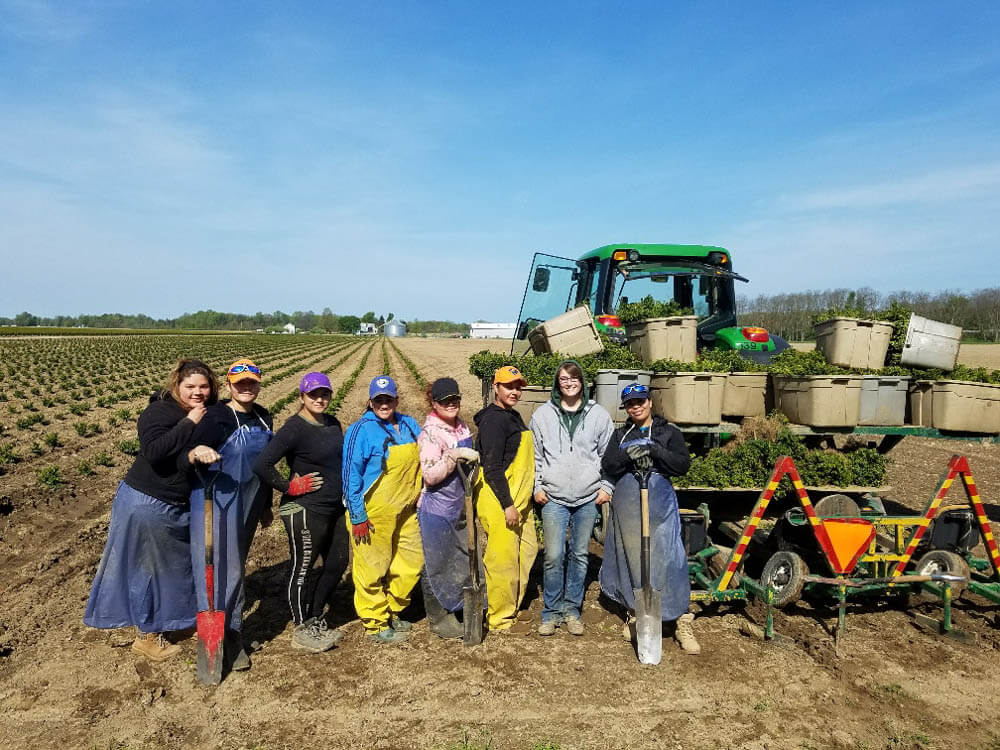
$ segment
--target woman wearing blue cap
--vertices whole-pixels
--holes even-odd
[[[285,422],[254,462],[254,472],[270,487],[283,493],[278,511],[288,534],[291,568],[287,594],[294,624],[292,640],[294,646],[313,652],[328,651],[342,639],[344,633],[329,628],[324,611],[346,569],[349,556],[348,535],[343,522],[344,510],[340,470],[344,439],[342,427],[336,417],[326,413],[332,394],[332,384],[323,372],[310,372],[303,377],[299,387],[301,404],[299,411]],[[308,574],[319,555],[324,561],[313,591],[307,591]],[[292,474],[290,480],[284,479],[274,467],[284,457]]]
[[[377,643],[395,644],[407,639],[411,624],[399,617],[407,605],[423,565],[423,554],[416,508],[422,485],[418,444],[419,426],[412,417],[397,412],[398,396],[396,384],[389,375],[379,375],[370,382],[368,409],[360,419],[349,427],[345,440],[342,481],[349,515],[348,523],[354,540],[352,574],[355,587],[355,607],[370,640]]]
[[[648,482],[650,537],[650,577],[653,588],[662,592],[661,620],[665,622],[676,622],[673,635],[685,653],[696,654],[701,650],[692,630],[693,615],[689,614],[690,590],[686,555],[682,539],[677,497],[669,477],[683,475],[690,467],[690,456],[681,431],[659,415],[652,414],[649,390],[645,385],[635,383],[624,387],[620,401],[628,416],[628,421],[613,433],[601,463],[605,476],[615,484],[611,505],[610,526],[607,532],[599,581],[604,594],[633,612],[635,607],[633,592],[642,586],[639,579],[641,533],[640,491],[639,476],[646,475]],[[631,641],[633,617],[628,616],[622,634]]]

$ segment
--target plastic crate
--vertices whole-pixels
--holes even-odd
[[[858,425],[902,426],[905,420],[910,378],[906,377],[872,375],[862,377]]]
[[[837,317],[816,325],[814,329],[816,338],[816,348],[821,351],[826,361],[839,366],[858,369],[880,369],[884,364],[893,328],[890,323],[843,317]]]
[[[620,397],[621,391],[626,385],[637,382],[649,387],[652,371],[644,370],[632,370],[604,369],[597,372],[591,397],[608,411],[616,425],[620,425],[626,421],[627,415],[624,409],[620,408]]]
[[[933,428],[933,391],[934,381],[928,380],[918,380],[911,383],[908,390],[909,408],[908,420],[911,425]]]
[[[671,422],[683,424],[717,424],[721,422],[723,397],[727,375],[718,373],[664,373],[654,374],[650,380],[651,396],[653,410]]]
[[[844,427],[857,425],[860,411],[861,376],[827,376],[823,375],[799,377],[773,375],[775,406],[794,423],[824,427]]]
[[[528,333],[528,339],[534,354],[558,353],[567,356],[581,356],[601,351],[603,347],[589,307],[581,306],[541,323]]]
[[[933,382],[932,393],[932,415],[933,427],[938,430],[995,434],[1000,433],[1000,385],[977,383],[963,381],[944,380]]]
[[[773,394],[770,387],[768,373],[748,372],[734,372],[728,374],[725,382],[722,414],[733,417],[744,417],[765,416],[773,407]]]
[[[932,320],[913,314],[909,322],[901,355],[901,365],[948,370],[954,369],[957,359],[963,328]]]
[[[676,317],[656,318],[625,325],[629,349],[647,364],[662,359],[671,359],[682,362],[694,362],[697,356],[697,316],[674,316]]]
[[[529,424],[532,415],[536,409],[551,399],[551,387],[543,386],[525,386],[522,391],[522,395],[520,400],[514,408],[520,413],[525,425]]]

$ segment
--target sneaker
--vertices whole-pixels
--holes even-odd
[[[674,637],[684,653],[692,655],[698,655],[701,651],[700,645],[694,635],[692,626],[694,619],[694,615],[690,613],[686,613],[676,620]]]
[[[292,637],[293,646],[315,653],[320,653],[331,649],[338,640],[336,636],[337,631],[331,631],[323,619],[314,617],[295,627]]]
[[[564,624],[567,630],[571,635],[578,636],[582,636],[585,631],[585,627],[580,618],[571,615],[564,620]]]
[[[633,615],[628,615],[623,623],[622,634],[623,639],[630,642],[635,638],[635,619]]]
[[[402,619],[395,615],[390,615],[390,627],[397,632],[407,633],[412,629],[413,623],[409,621]]]
[[[550,636],[555,634],[557,626],[556,621],[543,621],[538,627],[537,631],[539,636]]]
[[[133,651],[153,661],[163,661],[180,653],[182,649],[179,645],[168,642],[161,633],[147,633],[139,632],[131,647]]]
[[[370,642],[385,645],[397,645],[407,640],[408,634],[402,631],[396,630],[391,627],[387,627],[377,632],[368,634],[367,638]]]

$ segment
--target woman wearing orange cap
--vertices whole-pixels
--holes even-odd
[[[230,366],[227,375],[231,398],[208,408],[204,418],[192,434],[188,450],[182,452],[179,462],[181,468],[193,471],[196,487],[191,496],[191,554],[199,612],[209,608],[205,582],[204,494],[206,482],[212,482],[214,502],[215,609],[226,611],[226,657],[233,656],[230,669],[241,670],[250,668],[249,657],[243,645],[241,635],[244,594],[244,570],[249,548],[258,524],[268,526],[273,520],[271,509],[271,487],[262,484],[253,471],[253,463],[272,437],[273,422],[269,410],[255,403],[260,391],[261,371],[250,359],[239,359]]]
[[[538,549],[533,512],[530,504],[534,483],[534,450],[532,434],[515,408],[526,382],[518,369],[510,366],[497,369],[494,378],[494,402],[476,414],[474,420],[478,430],[476,446],[481,458],[483,480],[478,487],[477,512],[487,536],[483,559],[488,601],[488,626],[491,631],[507,631],[513,627],[516,615],[527,589],[529,573]]]

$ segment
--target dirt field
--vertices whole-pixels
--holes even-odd
[[[835,612],[805,605],[777,616],[777,630],[791,638],[790,646],[766,645],[741,634],[740,623],[763,620],[758,608],[724,607],[703,611],[694,624],[704,652],[699,657],[685,656],[668,640],[660,667],[642,668],[620,634],[621,620],[598,601],[599,546],[591,546],[591,577],[584,614],[587,635],[576,639],[562,630],[547,640],[534,635],[492,637],[473,649],[434,638],[421,618],[405,646],[381,649],[365,642],[352,610],[350,580],[341,587],[338,605],[349,636],[338,649],[317,656],[291,649],[289,617],[283,591],[289,554],[280,524],[260,532],[250,556],[245,636],[259,645],[251,672],[231,674],[217,689],[200,687],[194,676],[195,639],[183,639],[184,657],[161,665],[138,660],[129,649],[132,632],[90,630],[81,624],[83,608],[106,539],[111,497],[130,460],[118,453],[113,465],[52,491],[36,484],[34,459],[22,462],[0,479],[0,746],[51,748],[496,748],[878,748],[1000,748],[1000,623],[997,609],[975,599],[957,604],[955,624],[977,636],[976,645],[966,645],[918,630],[910,612],[880,606],[851,611],[845,640],[835,650],[831,633]],[[926,504],[951,453],[966,454],[995,529],[1000,529],[1000,445],[907,438],[892,451],[889,499],[916,510]],[[395,341],[428,381],[442,375],[456,376],[466,397],[462,415],[469,419],[478,405],[480,383],[467,373],[466,356],[484,347],[503,349],[501,342],[408,339]],[[381,345],[376,345],[338,415],[345,426],[361,415],[369,379],[382,369]],[[403,409],[421,418],[427,411],[415,380],[389,346],[390,373],[400,382]],[[107,431],[90,443],[69,440],[58,457],[65,465],[135,432],[133,423]],[[1000,347],[962,347],[962,362],[1000,367]],[[330,373],[336,389],[358,365],[366,346]],[[538,591],[531,592],[523,617],[537,624],[541,604]],[[293,389],[300,372],[272,385],[275,397]],[[328,368],[349,350],[322,356],[320,364]],[[918,609],[936,615],[940,607],[924,602]],[[949,497],[959,503],[963,496],[957,487]]]

